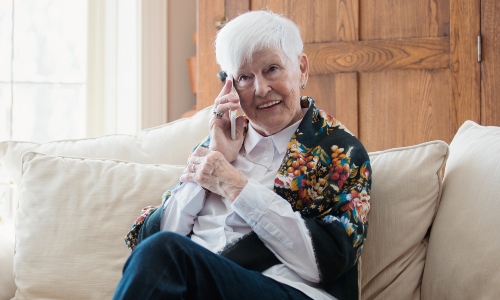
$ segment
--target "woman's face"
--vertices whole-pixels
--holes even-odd
[[[241,66],[234,76],[234,82],[240,98],[241,107],[243,111],[248,118],[252,127],[258,132],[264,136],[268,136],[276,133],[296,122],[302,118],[302,112],[300,104],[300,85],[307,83],[308,69],[308,62],[307,57],[304,53],[299,58],[298,66],[296,66],[280,51],[266,50],[254,53],[252,57],[252,61]]]

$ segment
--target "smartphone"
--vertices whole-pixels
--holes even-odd
[[[235,123],[236,117],[236,111],[234,110],[230,110],[229,114],[231,127],[231,139],[234,140],[236,139],[236,127]],[[231,93],[237,93],[235,88],[234,85],[234,80],[233,76],[228,77],[232,81],[232,86]]]

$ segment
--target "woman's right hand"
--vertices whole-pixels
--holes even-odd
[[[214,109],[224,114],[221,118],[214,114],[210,120],[209,124],[210,128],[210,149],[222,153],[228,162],[231,162],[235,160],[243,143],[244,138],[245,118],[239,115],[236,119],[236,140],[231,140],[231,128],[229,116],[229,110],[237,110],[240,106],[240,99],[236,91],[231,92],[233,82],[227,79],[220,93],[214,103]]]
[[[187,166],[180,178],[180,181],[185,182],[194,182],[200,185],[207,190],[220,195],[225,198],[233,202],[248,182],[248,178],[241,172],[230,164],[220,152],[202,147],[198,147],[190,156],[188,160]]]

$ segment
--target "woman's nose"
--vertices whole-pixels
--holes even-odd
[[[262,76],[256,76],[254,81],[255,91],[256,96],[265,97],[270,90],[272,89],[270,86],[269,82]]]

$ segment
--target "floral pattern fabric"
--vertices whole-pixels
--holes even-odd
[[[302,97],[302,106],[312,108],[311,119],[313,126],[302,126],[309,123],[303,121],[289,142],[284,160],[277,174],[274,191],[289,201],[293,209],[300,212],[303,217],[321,219],[326,223],[339,222],[343,225],[348,236],[359,257],[367,232],[368,222],[367,218],[370,206],[371,169],[367,153],[358,140],[338,121],[321,110],[315,109],[313,99],[306,97]],[[308,117],[307,113],[304,119]]]

